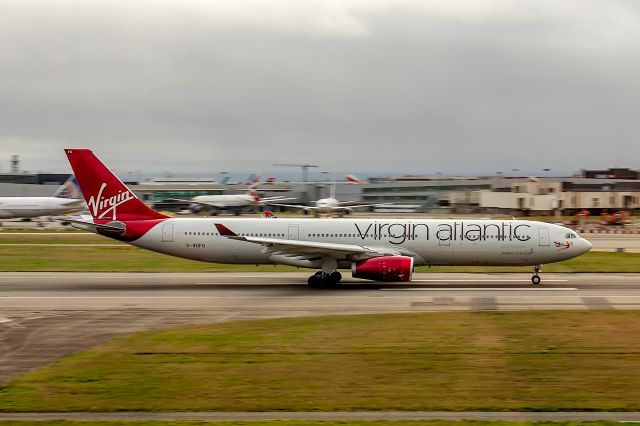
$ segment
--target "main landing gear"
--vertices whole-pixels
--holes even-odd
[[[308,279],[308,285],[311,287],[319,287],[332,286],[337,284],[341,281],[342,277],[341,273],[337,271],[326,273],[318,271]]]
[[[341,273],[337,271],[337,260],[330,256],[325,256],[322,261],[322,268],[308,279],[308,285],[311,287],[333,286],[337,284],[341,281],[342,277]]]
[[[540,273],[542,269],[542,265],[535,265],[534,270],[534,274],[531,279],[532,283],[535,285],[539,285],[541,281],[539,274]]]
[[[307,281],[307,284],[309,284],[309,287],[327,287],[338,284],[342,278],[342,274],[337,271],[327,273],[319,271],[312,275],[311,275]]]

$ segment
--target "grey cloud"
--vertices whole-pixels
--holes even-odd
[[[320,163],[325,169],[424,173],[478,173],[517,168],[534,172],[544,167],[566,172],[585,167],[620,166],[637,167],[640,145],[636,141],[640,92],[638,79],[640,6],[626,1],[490,1],[480,8],[471,1],[249,1],[65,2],[4,1],[7,12],[0,16],[0,161],[21,153],[26,167],[35,170],[65,170],[64,146],[89,146],[120,170],[174,171],[265,170],[274,162],[297,161]]]

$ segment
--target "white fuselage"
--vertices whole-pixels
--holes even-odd
[[[202,203],[206,203],[214,207],[222,209],[229,208],[239,208],[249,206],[255,204],[255,200],[252,196],[245,194],[232,194],[228,195],[209,195],[197,196],[193,198],[193,201]]]
[[[316,211],[319,213],[331,213],[337,211],[346,211],[351,210],[341,206],[339,200],[332,198],[323,198],[325,199],[320,199],[315,202]]]
[[[172,218],[156,225],[140,238],[130,243],[139,247],[184,258],[208,262],[257,264],[274,263],[313,268],[319,267],[321,259],[296,259],[295,257],[269,253],[259,244],[231,239],[219,235],[215,225],[222,224],[240,236],[248,236],[342,244],[352,244],[413,257],[416,265],[532,265],[556,262],[572,258],[584,253],[591,248],[591,244],[566,227],[540,222],[513,220],[366,219],[279,219],[275,220],[216,218]],[[337,258],[340,268],[349,267],[350,260],[345,258]]]
[[[0,197],[0,219],[21,218],[30,218],[42,216],[58,215],[78,211],[84,209],[86,205],[84,200],[53,197]]]

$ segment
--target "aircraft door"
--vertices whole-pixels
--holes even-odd
[[[173,234],[174,224],[172,223],[165,223],[163,224],[162,233],[162,237],[161,241],[164,242],[173,242]]]
[[[539,246],[549,246],[550,244],[549,236],[549,232],[547,228],[543,227],[538,227],[539,239]]]
[[[291,225],[289,226],[288,227],[288,239],[291,240],[299,240],[299,226],[297,225]]]

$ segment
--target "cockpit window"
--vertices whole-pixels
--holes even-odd
[[[572,234],[571,233],[567,233],[565,236],[565,238],[570,239]]]
[[[567,233],[565,236],[565,238],[569,239],[573,239],[577,238],[576,234],[572,233]]]

